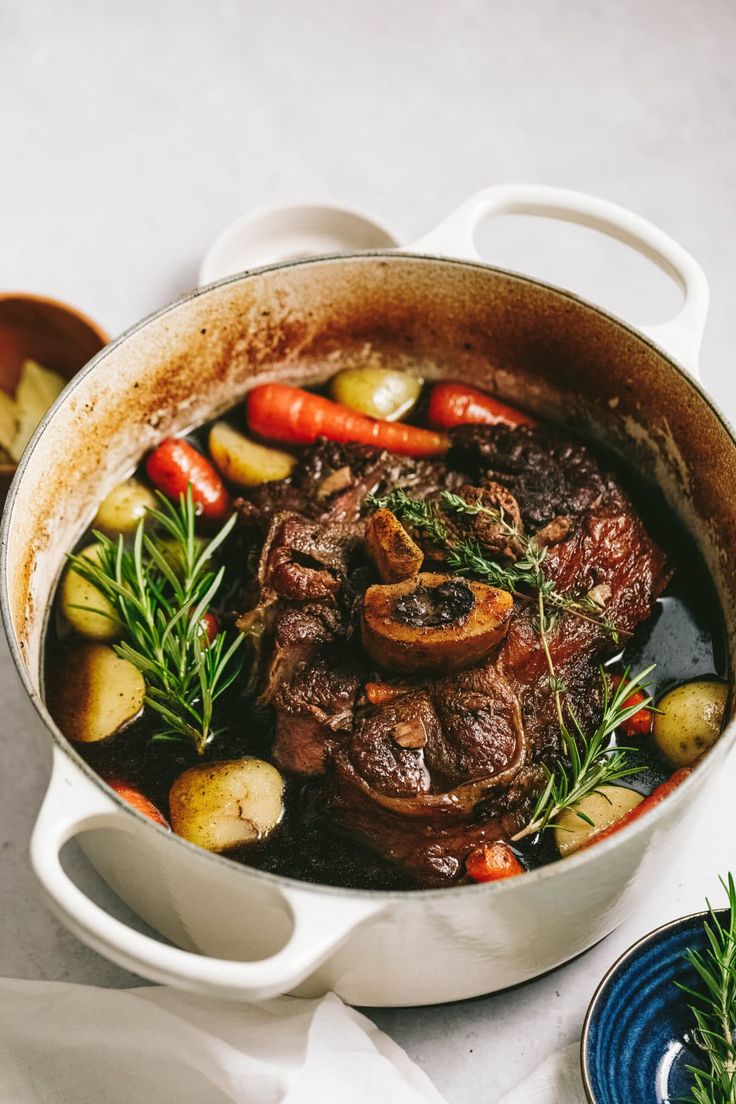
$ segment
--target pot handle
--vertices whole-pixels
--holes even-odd
[[[386,907],[382,901],[330,897],[290,887],[279,887],[293,918],[293,929],[285,945],[271,957],[255,961],[227,960],[202,955],[176,947],[136,931],[98,906],[68,877],[61,864],[60,853],[64,845],[80,833],[93,829],[113,827],[137,832],[132,813],[122,807],[76,767],[60,749],[55,746],[52,778],[31,838],[31,864],[54,911],[81,940],[122,967],[154,981],[205,995],[255,1001],[267,999],[292,990],[337,949],[357,926]]]
[[[706,319],[709,297],[708,284],[702,268],[689,253],[672,238],[646,219],[622,207],[598,197],[570,190],[532,184],[528,185],[501,185],[482,190],[472,196],[431,232],[408,247],[404,251],[437,254],[471,260],[482,260],[474,244],[478,224],[487,216],[517,214],[540,216],[580,224],[622,241],[652,261],[678,284],[684,295],[684,301],[677,315],[666,323],[636,327],[698,379],[698,357]]]

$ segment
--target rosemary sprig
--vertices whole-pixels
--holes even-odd
[[[604,699],[601,720],[591,736],[586,735],[572,709],[567,705],[570,724],[565,719],[561,694],[564,690],[556,676],[546,647],[552,688],[554,692],[560,730],[568,762],[558,762],[553,771],[545,767],[547,782],[537,800],[529,823],[511,839],[517,841],[548,829],[561,812],[573,806],[603,785],[618,781],[637,772],[638,768],[627,765],[627,748],[609,749],[608,739],[612,732],[640,709],[649,707],[651,700],[626,706],[627,699],[637,691],[643,689],[654,665],[632,676],[628,667],[613,692],[605,671],[601,668]],[[590,823],[586,815],[578,811],[579,818]],[[544,628],[541,639],[546,640]]]
[[[693,1078],[691,1096],[683,1104],[736,1104],[736,1046],[734,1040],[736,1025],[736,887],[733,876],[729,873],[727,881],[720,879],[728,897],[729,914],[724,925],[720,922],[708,901],[709,919],[703,924],[708,946],[704,953],[690,948],[685,953],[686,960],[695,970],[705,989],[699,992],[679,982],[674,983],[691,999],[690,1008],[697,1026],[692,1034],[695,1043],[706,1057],[708,1069],[686,1066]]]
[[[225,568],[214,571],[209,565],[235,524],[235,515],[204,545],[195,532],[196,511],[190,485],[177,506],[160,494],[161,509],[150,509],[138,525],[131,548],[127,547],[121,535],[116,542],[97,530],[93,533],[101,549],[98,562],[79,555],[68,556],[73,569],[99,590],[113,606],[123,639],[113,646],[118,655],[136,665],[146,679],[146,704],[159,716],[161,724],[153,740],[188,739],[200,755],[218,732],[213,727],[214,703],[238,675],[243,659],[236,655],[244,637],[240,633],[231,640],[221,631],[210,645],[200,622],[222,584]],[[145,530],[145,522],[149,517],[158,525],[161,535],[151,536]]]

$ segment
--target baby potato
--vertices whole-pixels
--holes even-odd
[[[575,852],[593,835],[619,820],[643,802],[643,796],[623,786],[602,785],[569,809],[564,810],[558,817],[555,823],[555,842],[561,856],[566,856]],[[593,824],[582,819],[578,813],[583,813]]]
[[[112,537],[133,533],[148,509],[157,507],[157,500],[152,491],[138,480],[131,478],[113,488],[103,500],[99,507],[92,526]]]
[[[211,457],[223,477],[230,482],[243,486],[253,486],[286,478],[290,473],[296,461],[290,454],[274,448],[265,446],[251,440],[235,430],[225,422],[217,422],[210,431],[208,445]]]
[[[61,584],[59,601],[61,612],[72,627],[82,636],[90,640],[101,642],[113,641],[119,637],[120,629],[113,606],[101,591],[77,572],[71,563],[67,568]],[[79,555],[98,563],[102,549],[100,544],[94,543],[84,548]]]
[[[659,752],[673,766],[690,766],[718,740],[721,731],[728,689],[727,684],[714,680],[700,680],[686,683],[666,693],[657,704],[660,713],[655,713],[652,732],[654,741]]]
[[[100,643],[77,643],[64,652],[63,660],[57,663],[49,682],[49,710],[64,734],[70,739],[82,743],[97,743],[121,731],[138,718],[142,712],[146,687],[143,676],[133,664],[117,655],[112,648]]]
[[[341,404],[369,416],[390,421],[398,420],[408,413],[417,401],[423,384],[422,379],[405,372],[378,368],[358,368],[344,370],[336,375],[331,382],[332,397]]]
[[[175,780],[169,795],[171,826],[176,833],[191,842],[209,850],[219,852],[264,839],[280,821],[283,811],[283,778],[277,769],[268,762],[253,757],[205,764],[188,769]]]

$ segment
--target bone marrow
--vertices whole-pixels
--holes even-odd
[[[365,594],[361,623],[361,640],[368,654],[377,665],[390,671],[409,674],[459,670],[477,663],[498,645],[506,633],[513,606],[513,599],[510,594],[479,582],[437,573],[421,573],[411,579],[395,584],[371,586]]]

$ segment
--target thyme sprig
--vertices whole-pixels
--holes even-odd
[[[97,561],[76,554],[68,556],[72,569],[98,589],[113,607],[112,619],[119,625],[122,641],[112,646],[119,656],[131,662],[146,678],[146,704],[159,716],[160,726],[153,735],[153,740],[188,740],[200,755],[218,732],[213,726],[214,703],[237,677],[243,660],[236,654],[243,640],[243,633],[231,638],[221,631],[210,644],[201,622],[223,583],[225,568],[212,569],[213,557],[233,529],[236,519],[234,514],[211,540],[204,544],[195,532],[196,511],[190,485],[177,506],[160,494],[161,507],[148,509],[138,525],[130,548],[121,536],[115,541],[99,531],[93,531],[101,550]],[[144,525],[150,518],[159,530],[151,536]],[[97,609],[98,614],[110,617],[110,613]]]
[[[617,643],[621,633],[598,603],[587,595],[575,596],[557,591],[553,581],[544,574],[543,564],[547,550],[509,521],[504,511],[491,508],[479,503],[469,503],[459,495],[446,491],[441,494],[441,511],[457,515],[475,516],[481,513],[489,516],[515,546],[521,550],[521,557],[514,562],[500,563],[485,556],[478,541],[473,539],[460,539],[449,530],[440,511],[433,503],[410,496],[399,488],[382,497],[367,496],[367,505],[372,509],[389,508],[396,516],[421,532],[433,543],[445,547],[447,566],[456,573],[473,575],[522,599],[530,598],[521,588],[525,588],[542,595],[546,603],[558,611],[565,611],[599,626]]]
[[[685,959],[694,969],[703,985],[703,991],[697,991],[679,982],[678,986],[690,999],[689,1006],[696,1024],[692,1038],[707,1060],[707,1069],[691,1066],[686,1067],[693,1077],[691,1096],[683,1104],[736,1104],[736,1045],[734,1039],[736,1028],[736,885],[730,873],[726,881],[720,879],[728,897],[729,915],[722,924],[708,901],[709,917],[703,925],[708,946],[704,953],[690,948],[685,952]]]

